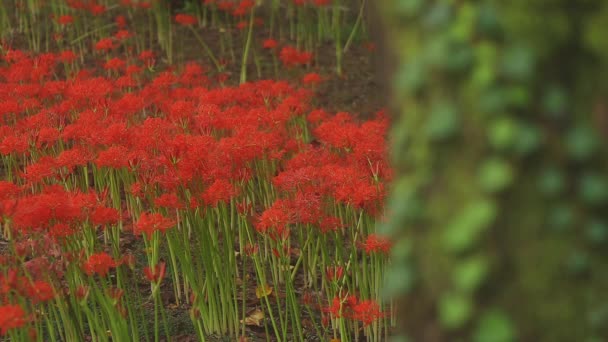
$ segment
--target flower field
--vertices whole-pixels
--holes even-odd
[[[371,120],[362,120],[352,113],[327,111],[315,105],[318,89],[328,77],[315,61],[324,43],[336,48],[331,72],[341,76],[344,56],[362,33],[361,14],[365,1],[348,13],[339,1],[273,1],[263,6],[247,0],[185,2],[174,8],[161,1],[14,1],[1,4],[1,26],[13,36],[2,38],[0,66],[0,316],[0,341],[167,341],[171,340],[386,341],[395,320],[394,308],[382,293],[384,271],[392,243],[378,235],[376,227],[385,214],[383,204],[392,174],[387,153],[388,118],[380,108]],[[217,27],[229,31],[212,42],[208,38]],[[199,58],[190,58],[182,52],[195,45]]]

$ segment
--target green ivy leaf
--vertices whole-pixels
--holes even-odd
[[[584,125],[580,125],[570,130],[567,135],[565,140],[566,148],[569,157],[577,161],[583,161],[588,159],[593,156],[599,144],[595,132],[591,127]]]
[[[599,174],[593,173],[587,173],[580,178],[580,182],[579,193],[582,199],[586,204],[594,206],[604,204],[608,199],[608,182],[605,176]]]
[[[514,173],[511,165],[505,160],[497,158],[492,158],[485,161],[480,168],[479,177],[479,182],[483,190],[492,193],[502,191],[512,183],[514,177]]]
[[[490,124],[489,133],[489,140],[492,146],[500,150],[507,150],[514,144],[516,137],[518,129],[518,125],[515,120],[508,116],[501,116],[496,119]]]
[[[593,220],[587,224],[586,228],[585,233],[587,240],[593,244],[600,244],[606,242],[608,239],[608,226],[605,222],[597,220]]]
[[[469,293],[476,290],[481,284],[487,275],[489,266],[486,258],[482,256],[475,256],[464,261],[458,262],[453,272],[453,281],[457,289]]]
[[[497,208],[494,202],[490,200],[482,199],[473,202],[463,209],[449,225],[444,234],[443,241],[446,248],[451,251],[457,253],[461,252],[469,248],[475,243],[482,233],[495,219],[497,215]]]
[[[442,103],[433,106],[426,128],[427,133],[432,141],[442,141],[454,136],[460,127],[460,120],[456,110],[455,106],[447,103]]]
[[[553,167],[548,167],[541,172],[538,178],[538,187],[541,193],[546,196],[551,197],[556,196],[560,194],[565,190],[565,186],[566,182],[563,173],[560,168],[552,166]]]
[[[443,295],[439,303],[439,314],[442,324],[449,329],[456,329],[462,326],[470,319],[473,309],[472,299],[465,295],[452,293]]]
[[[515,331],[509,318],[501,311],[493,310],[484,313],[480,318],[474,335],[474,342],[509,342],[515,340]]]

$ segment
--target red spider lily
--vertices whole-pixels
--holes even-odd
[[[61,241],[66,239],[74,235],[77,231],[74,227],[68,224],[64,223],[57,223],[55,224],[49,228],[49,236],[57,241]]]
[[[177,23],[181,25],[188,26],[195,25],[197,22],[197,18],[194,16],[186,14],[176,14],[174,18],[176,22]]]
[[[9,305],[0,306],[0,335],[5,336],[11,329],[16,329],[22,327],[26,324],[28,320],[26,316],[25,312],[21,306],[17,305],[13,305],[9,304]]]
[[[380,253],[389,254],[392,244],[387,238],[379,236],[375,234],[371,234],[367,237],[365,242],[361,244],[361,248],[365,249],[365,252],[369,254],[374,253]]]
[[[264,49],[273,49],[277,47],[278,46],[278,42],[274,39],[270,38],[265,40],[264,40],[262,45]]]
[[[259,251],[259,245],[255,244],[251,244],[249,243],[245,245],[243,250],[246,256],[251,256],[255,254]]]
[[[217,3],[217,8],[222,11],[231,11],[235,6],[235,2],[234,2],[231,0],[218,0]]]
[[[106,8],[104,5],[98,4],[91,4],[89,8],[90,13],[94,15],[95,16],[99,16],[106,12]]]
[[[145,234],[149,238],[151,238],[152,234],[156,231],[166,232],[166,230],[175,226],[175,221],[165,217],[158,213],[143,213],[135,225],[133,230],[135,234]]]
[[[351,319],[356,320],[362,322],[364,326],[368,326],[377,320],[382,318],[386,316],[386,315],[380,308],[379,304],[372,300],[366,300],[351,306],[351,311],[350,315]]]
[[[260,233],[276,233],[280,238],[285,238],[289,235],[289,230],[287,226],[291,223],[291,216],[288,209],[288,203],[282,200],[277,200],[273,205],[262,213],[255,227]]]
[[[87,298],[90,292],[90,288],[87,286],[81,286],[83,285],[76,287],[75,295],[78,299],[82,300]]]
[[[247,21],[240,21],[236,24],[236,28],[240,30],[244,30],[244,29],[248,28],[248,26],[249,22]]]
[[[124,40],[129,38],[133,36],[133,35],[130,31],[126,30],[122,29],[124,30],[120,30],[114,34],[114,38],[115,38],[118,40]]]
[[[164,278],[166,269],[166,265],[165,262],[160,262],[160,263],[153,267],[154,268],[146,267],[144,269],[144,274],[147,280],[153,283],[159,283]]]
[[[313,4],[318,7],[321,7],[326,6],[330,4],[332,0],[313,0]]]
[[[97,274],[102,277],[106,276],[111,268],[117,267],[119,263],[116,262],[111,256],[104,252],[99,252],[101,253],[92,254],[88,259],[83,265],[83,269],[86,274],[89,275]]]
[[[203,193],[202,198],[205,204],[215,207],[220,203],[226,203],[237,194],[237,192],[233,185],[229,181],[222,179],[218,179]]]
[[[185,206],[180,199],[175,193],[168,193],[160,196],[154,199],[154,204],[158,207],[174,209],[183,209]]]
[[[107,51],[113,49],[115,46],[113,41],[112,38],[104,38],[100,40],[95,44],[95,50],[100,51]]]
[[[27,286],[27,295],[30,300],[34,303],[46,302],[52,300],[55,296],[55,292],[53,288],[49,283],[44,281],[37,280]]]
[[[328,313],[334,318],[338,318],[342,317],[343,313],[342,311],[344,302],[341,298],[336,296],[332,298],[331,304],[327,307],[323,308],[323,312]]]
[[[61,15],[57,20],[58,23],[62,25],[68,25],[73,23],[74,22],[74,18],[70,15]]]
[[[256,4],[253,0],[241,0],[237,7],[233,10],[232,14],[235,16],[243,16],[249,12],[252,7]]]
[[[119,223],[120,217],[120,213],[114,208],[99,206],[94,209],[90,216],[91,222],[96,225],[107,226]]]
[[[323,81],[323,79],[319,74],[315,73],[308,73],[302,78],[302,82],[305,84],[309,84],[314,85],[319,83]]]
[[[293,47],[289,46],[284,46],[281,50],[279,54],[280,59],[286,67],[293,67],[293,66],[309,64],[312,60],[312,53],[303,51],[300,51]]]
[[[96,161],[95,162],[98,167],[108,167],[118,169],[129,166],[129,155],[131,155],[130,151],[126,147],[122,146],[111,146],[108,150],[100,152]]]
[[[117,302],[122,298],[124,294],[124,290],[116,287],[112,287],[107,289],[107,293],[109,297],[110,297]]]
[[[104,68],[107,70],[118,70],[124,68],[124,67],[126,63],[124,60],[115,57],[109,60],[104,64]]]
[[[115,23],[116,23],[118,28],[120,29],[124,29],[127,25],[127,21],[124,15],[118,15],[115,19]]]
[[[341,266],[334,266],[332,267],[327,267],[326,272],[326,276],[330,282],[336,281],[340,281],[342,278],[344,274],[344,268]]]
[[[155,57],[154,52],[150,50],[145,50],[141,52],[138,57],[139,59],[145,62],[147,62],[154,59]]]

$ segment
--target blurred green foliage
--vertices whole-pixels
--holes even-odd
[[[398,172],[388,206],[391,217],[382,228],[396,240],[392,269],[387,278],[387,295],[400,295],[404,334],[414,341],[600,341],[608,338],[608,256],[605,251],[608,244],[608,170],[606,159],[608,127],[608,104],[605,99],[608,58],[608,2],[599,0],[461,0],[391,0],[378,2],[398,64],[393,81],[395,113],[392,157]]]

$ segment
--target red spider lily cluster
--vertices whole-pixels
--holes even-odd
[[[350,113],[329,113],[314,106],[314,88],[326,78],[310,71],[297,84],[276,80],[244,82],[239,86],[225,87],[221,65],[214,74],[203,64],[190,62],[155,71],[159,52],[132,46],[138,35],[128,20],[136,11],[152,9],[155,2],[123,0],[119,3],[130,15],[112,15],[112,31],[103,36],[94,30],[72,39],[81,48],[35,54],[2,46],[0,60],[0,303],[0,335],[16,341],[46,340],[81,340],[91,335],[95,340],[159,340],[163,333],[169,338],[166,310],[176,306],[190,313],[193,333],[202,341],[209,334],[241,335],[252,307],[264,313],[266,329],[278,340],[303,340],[302,309],[310,320],[324,316],[325,325],[313,323],[320,338],[342,334],[344,342],[362,335],[377,341],[389,328],[390,305],[382,302],[381,280],[392,244],[376,234],[376,221],[384,215],[383,204],[392,173],[387,157],[386,134],[389,122],[382,110],[371,120],[362,122]],[[65,2],[70,11],[52,16],[54,24],[66,38],[88,25],[87,16],[101,20],[116,8],[103,2],[71,0]],[[267,39],[262,45],[290,71],[311,67],[314,54],[298,45]],[[254,16],[255,1],[206,0],[203,4],[234,18],[245,29],[264,24]],[[194,26],[202,23],[200,15],[180,13],[172,15],[170,21],[189,28],[204,45]],[[331,1],[294,1],[289,5],[327,7]],[[152,333],[141,327],[151,309],[155,326]],[[79,53],[88,49],[101,60]],[[88,68],[77,62],[85,59],[90,63]],[[358,293],[344,298],[343,293]]]

